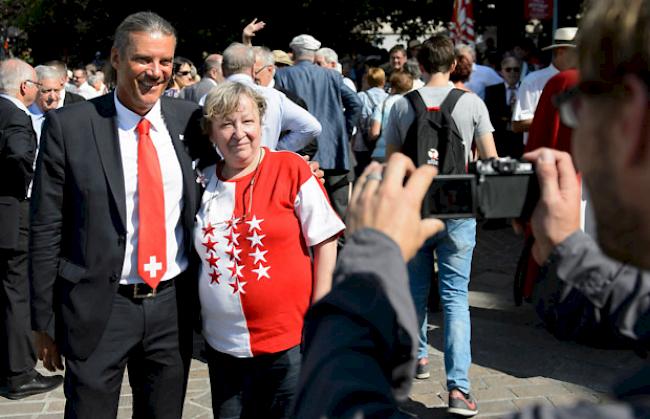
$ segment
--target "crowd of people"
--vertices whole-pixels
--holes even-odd
[[[66,418],[115,417],[125,368],[133,391],[133,417],[181,418],[193,346],[193,331],[199,330],[205,340],[214,415],[221,418],[356,417],[399,417],[413,379],[428,378],[427,303],[436,266],[444,326],[444,349],[449,413],[471,418],[479,412],[468,375],[471,362],[471,327],[468,294],[477,224],[475,218],[427,219],[422,200],[435,174],[465,174],[471,161],[509,156],[534,161],[542,195],[529,223],[516,222],[528,235],[520,276],[526,276],[522,290],[555,335],[588,343],[600,340],[642,351],[648,345],[648,230],[644,189],[650,183],[647,127],[650,1],[593,0],[579,28],[559,28],[554,34],[551,65],[534,71],[516,50],[504,53],[496,69],[477,63],[475,50],[438,33],[421,43],[392,47],[385,65],[368,65],[360,84],[345,76],[337,53],[306,33],[293,37],[287,52],[253,45],[256,33],[267,26],[255,19],[242,30],[242,41],[205,57],[201,77],[191,60],[176,55],[176,32],[170,23],[153,12],[139,12],[126,17],[116,29],[109,61],[115,80],[109,84],[95,65],[69,69],[59,60],[33,67],[17,58],[0,62],[0,172],[5,180],[0,189],[0,331],[0,395],[16,400],[64,385]],[[524,411],[522,417],[606,416],[647,417],[647,374],[621,387],[619,405]],[[589,188],[597,232],[585,227],[584,190]],[[38,358],[49,371],[65,370],[65,375],[42,375],[34,369]]]

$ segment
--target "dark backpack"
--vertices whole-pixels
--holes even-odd
[[[417,166],[425,164],[431,164],[437,166],[440,174],[467,174],[467,163],[464,142],[455,122],[452,118],[451,114],[458,100],[466,92],[453,88],[439,107],[428,108],[417,91],[413,91],[405,95],[416,112],[416,118],[408,131],[401,151],[411,158]]]

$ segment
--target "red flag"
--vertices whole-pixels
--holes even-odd
[[[462,43],[474,46],[475,42],[474,23],[473,8],[471,0],[454,0],[454,7],[451,25],[452,38],[454,39],[455,43]]]

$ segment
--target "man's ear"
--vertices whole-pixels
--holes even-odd
[[[616,145],[623,154],[624,160],[628,167],[633,168],[640,166],[650,167],[650,112],[648,106],[649,102],[648,91],[648,87],[637,75],[628,75],[623,78],[623,86],[625,94],[621,107],[614,113],[617,115],[618,125],[616,132],[621,132],[621,143]]]
[[[114,46],[112,49],[111,47],[110,60],[111,64],[113,68],[113,69],[117,70],[120,60],[120,56],[119,51]]]
[[[27,81],[24,81],[20,83],[19,88],[20,95],[23,97],[26,95],[27,87]]]

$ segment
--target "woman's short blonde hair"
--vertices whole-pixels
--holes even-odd
[[[202,126],[204,133],[209,134],[211,124],[214,118],[222,118],[235,112],[238,108],[241,96],[248,96],[256,106],[259,114],[260,124],[266,109],[266,103],[264,98],[252,88],[243,84],[235,82],[224,82],[219,84],[215,87],[207,94],[203,108],[203,113]]]
[[[369,87],[384,87],[386,80],[386,76],[384,70],[380,68],[376,67],[370,67],[366,75],[367,82]]]

